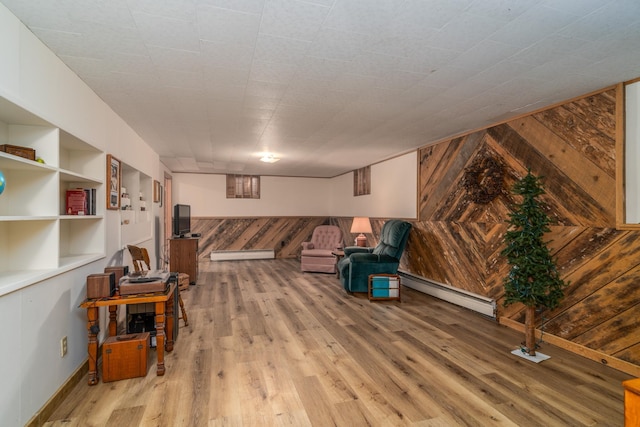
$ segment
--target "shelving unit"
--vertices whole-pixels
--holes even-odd
[[[0,151],[0,170],[4,174],[6,182],[5,190],[0,196],[0,296],[60,273],[96,260],[105,257],[104,193],[105,157],[102,151],[43,120],[5,99],[0,97],[0,143],[32,148],[36,150],[36,156],[44,160],[44,164]],[[96,215],[77,216],[65,215],[66,190],[79,187],[96,189]]]
[[[124,187],[129,195],[131,206],[131,210],[121,210],[121,241],[123,245],[132,244],[137,244],[152,238],[153,228],[153,220],[151,199],[152,189],[152,181],[151,177],[128,165],[123,162],[121,171],[122,175],[122,187]],[[145,210],[142,210],[143,206],[142,201],[146,202]]]

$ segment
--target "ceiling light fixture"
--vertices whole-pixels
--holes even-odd
[[[279,158],[274,158],[276,157],[272,154],[266,153],[260,159],[260,161],[267,163],[274,163],[280,160]]]

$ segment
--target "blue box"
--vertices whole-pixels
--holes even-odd
[[[370,275],[369,280],[369,299],[400,299],[400,278],[396,275],[382,274],[380,275]]]

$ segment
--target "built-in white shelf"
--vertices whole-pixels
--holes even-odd
[[[105,220],[103,215],[105,207],[104,180],[106,163],[104,152],[41,119],[6,99],[0,97],[0,143],[35,149],[36,158],[41,158],[42,162],[0,152],[0,169],[5,177],[5,188],[0,197],[0,295],[13,291],[69,270],[105,257]],[[97,215],[65,216],[66,190],[75,188],[94,189]]]
[[[153,221],[151,197],[152,193],[152,181],[151,177],[136,169],[124,163],[122,165],[122,184],[129,196],[130,210],[121,210],[121,241],[124,247],[128,244],[135,245],[140,242],[152,239],[153,233]],[[145,204],[145,210],[141,209]]]

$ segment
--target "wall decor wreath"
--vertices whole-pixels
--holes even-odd
[[[477,158],[470,166],[465,169],[464,179],[463,184],[469,197],[473,202],[481,204],[487,204],[497,197],[501,192],[503,188],[503,177],[504,173],[502,164],[498,161],[491,157],[487,156],[485,157]]]

